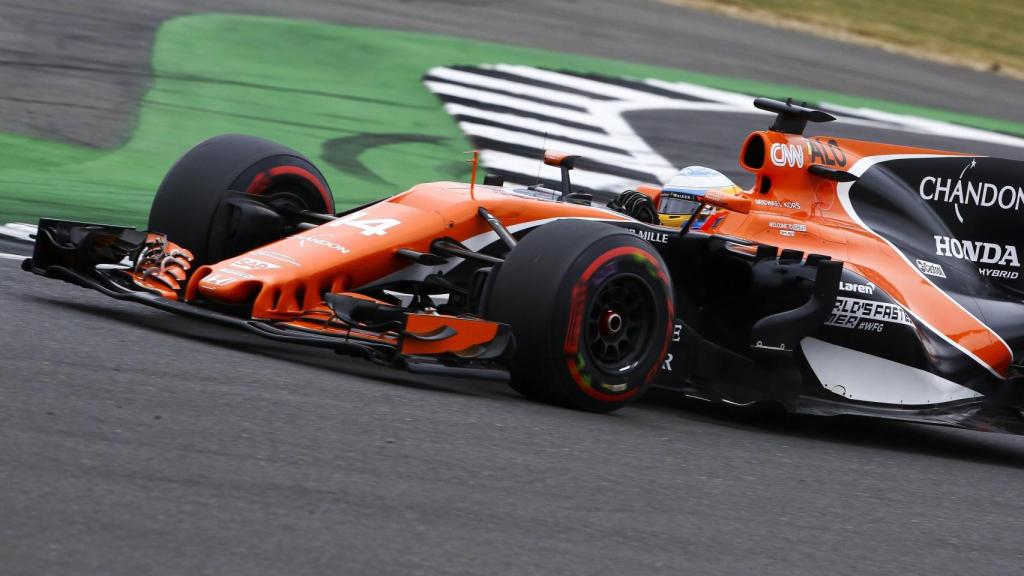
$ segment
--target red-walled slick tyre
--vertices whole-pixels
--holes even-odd
[[[154,198],[149,218],[149,230],[165,234],[170,240],[190,250],[199,264],[217,262],[282,237],[290,230],[280,228],[272,219],[267,221],[266,230],[253,230],[253,220],[246,221],[250,229],[242,229],[237,207],[227,201],[231,193],[250,194],[276,198],[278,202],[289,204],[294,208],[323,213],[334,213],[334,201],[330,190],[320,171],[300,153],[277,143],[253,136],[229,134],[214,137],[201,142],[185,153],[166,174]]]
[[[581,220],[561,220],[543,226],[528,234],[512,251],[496,271],[484,303],[487,318],[510,324],[518,346],[510,367],[513,388],[529,398],[596,412],[611,412],[637,399],[647,390],[667,351],[673,323],[673,292],[666,265],[651,245],[626,231],[603,223]]]

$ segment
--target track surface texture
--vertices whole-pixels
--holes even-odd
[[[23,274],[15,260],[0,259],[0,308],[4,331],[0,368],[0,574],[801,574],[1018,573],[1023,561],[1024,506],[1020,497],[1024,439],[870,420],[781,417],[732,411],[653,394],[639,405],[606,417],[532,404],[498,384],[414,377],[316,351],[307,351],[111,300],[72,286]],[[186,11],[241,11],[450,33],[796,84],[1021,120],[1020,83],[653,4],[590,2],[407,2],[305,0],[301,3],[248,2],[0,2],[0,129],[109,147],[132,127],[134,103],[147,85],[148,44],[159,21]],[[0,240],[0,253],[26,252],[27,247]]]

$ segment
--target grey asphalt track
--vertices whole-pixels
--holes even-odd
[[[97,574],[1014,574],[1024,565],[1023,438],[867,420],[783,417],[732,411],[654,394],[639,405],[605,417],[531,404],[496,383],[413,377],[319,351],[306,351],[113,300],[72,286],[22,273],[16,261],[0,258],[0,575]],[[511,2],[231,2],[177,3],[147,1],[133,4],[0,2],[0,128],[102,145],[116,143],[133,123],[131,102],[145,89],[147,44],[160,19],[192,9],[239,10],[464,34],[788,82],[1024,119],[1018,83],[654,5],[589,1],[515,8]],[[24,252],[27,247],[0,240],[0,253]],[[743,29],[769,46],[733,36]],[[789,58],[783,72],[772,71],[782,57]],[[714,52],[696,41],[715,39]]]
[[[115,301],[72,286],[23,274],[14,261],[0,260],[0,309],[4,310],[4,374],[0,391],[0,573],[7,574],[752,574],[1016,573],[1021,563],[1024,516],[1019,494],[1024,448],[1019,438],[866,420],[759,416],[682,402],[662,394],[612,416],[596,416],[529,403],[498,384],[438,379],[427,381],[316,351],[296,350],[247,335]]]

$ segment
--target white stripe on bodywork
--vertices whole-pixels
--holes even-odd
[[[865,230],[884,242],[924,281],[930,285],[950,302],[986,329],[1005,347],[1012,360],[1012,350],[999,334],[994,331],[933,282],[930,277],[922,273],[918,267],[891,242],[870,228],[859,216],[853,208],[849,195],[853,182],[837,184],[837,194],[847,214]],[[859,177],[876,164],[895,160],[961,157],[954,155],[907,154],[897,154],[868,157],[859,160],[848,172]],[[1006,379],[990,365],[972,352],[926,321],[910,307],[906,307],[907,311],[931,331],[985,368],[995,376],[1001,379]],[[961,156],[966,158],[971,156]]]
[[[465,260],[461,258],[452,258],[450,262],[437,266],[427,266],[420,264],[413,264],[363,286],[356,287],[355,289],[364,289],[388,284],[398,281],[420,281],[432,274],[444,274]],[[548,218],[530,221],[508,226],[507,230],[512,234],[549,223],[557,220],[568,219],[614,222],[623,222],[621,215],[605,209],[609,214],[609,218],[568,216]],[[497,234],[491,230],[461,241],[462,245],[473,251],[479,251],[500,240]]]
[[[607,218],[570,216],[549,218],[531,221],[518,224],[507,227],[508,231],[513,234],[523,230],[533,228],[559,220],[567,219],[580,220],[586,220],[604,222],[620,222],[629,221],[621,219],[621,215],[608,210],[609,214],[613,214],[620,217],[611,217]],[[467,239],[461,243],[472,250],[478,251],[495,242],[499,239],[495,232],[487,232]]]
[[[810,366],[825,389],[842,397],[853,400],[894,405],[920,405],[939,404],[980,397],[979,393],[954,382],[920,369],[855,350],[808,337],[801,340],[801,347]]]

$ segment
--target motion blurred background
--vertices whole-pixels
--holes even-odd
[[[208,136],[229,131],[259,134],[294,147],[320,163],[343,206],[390,194],[421,181],[468,177],[463,154],[479,138],[521,145],[521,133],[460,130],[458,114],[448,114],[422,79],[433,67],[517,65],[597,75],[613,83],[625,78],[724,89],[740,98],[690,91],[668,95],[671,99],[747,105],[750,95],[791,97],[822,105],[836,104],[847,117],[862,108],[1016,135],[1024,134],[1024,109],[1019,98],[1020,45],[1006,41],[1024,21],[1024,9],[1015,3],[906,2],[896,7],[875,0],[841,3],[807,0],[792,2],[620,2],[597,0],[562,2],[307,0],[287,3],[237,0],[109,2],[3,2],[0,35],[4,81],[0,101],[0,212],[6,220],[33,220],[42,214],[141,224],[161,175],[184,150]],[[661,158],[624,175],[627,179],[664,180],[673,167],[706,162],[742,180],[734,160],[737,144],[755,123],[744,115],[669,112],[648,106],[628,122]],[[938,133],[951,139],[964,132],[876,114],[868,116],[878,128],[895,123],[911,133]],[[969,142],[926,139],[924,143],[1012,157],[1016,150],[978,148],[978,133]],[[482,104],[509,113],[507,97],[523,87],[489,84],[483,88],[499,94]],[[644,164],[636,150],[621,144],[612,163]],[[539,103],[570,99],[573,87],[562,85]],[[526,156],[532,174],[536,147],[526,140],[526,149],[500,150]],[[458,103],[480,103],[480,93],[461,90]],[[891,133],[844,133],[840,135],[901,140]],[[1020,145],[1019,141],[980,136],[982,142]],[[513,171],[492,155],[490,165],[499,171]],[[596,186],[616,187],[624,182],[598,178]],[[479,89],[482,85],[455,79],[457,86]]]

